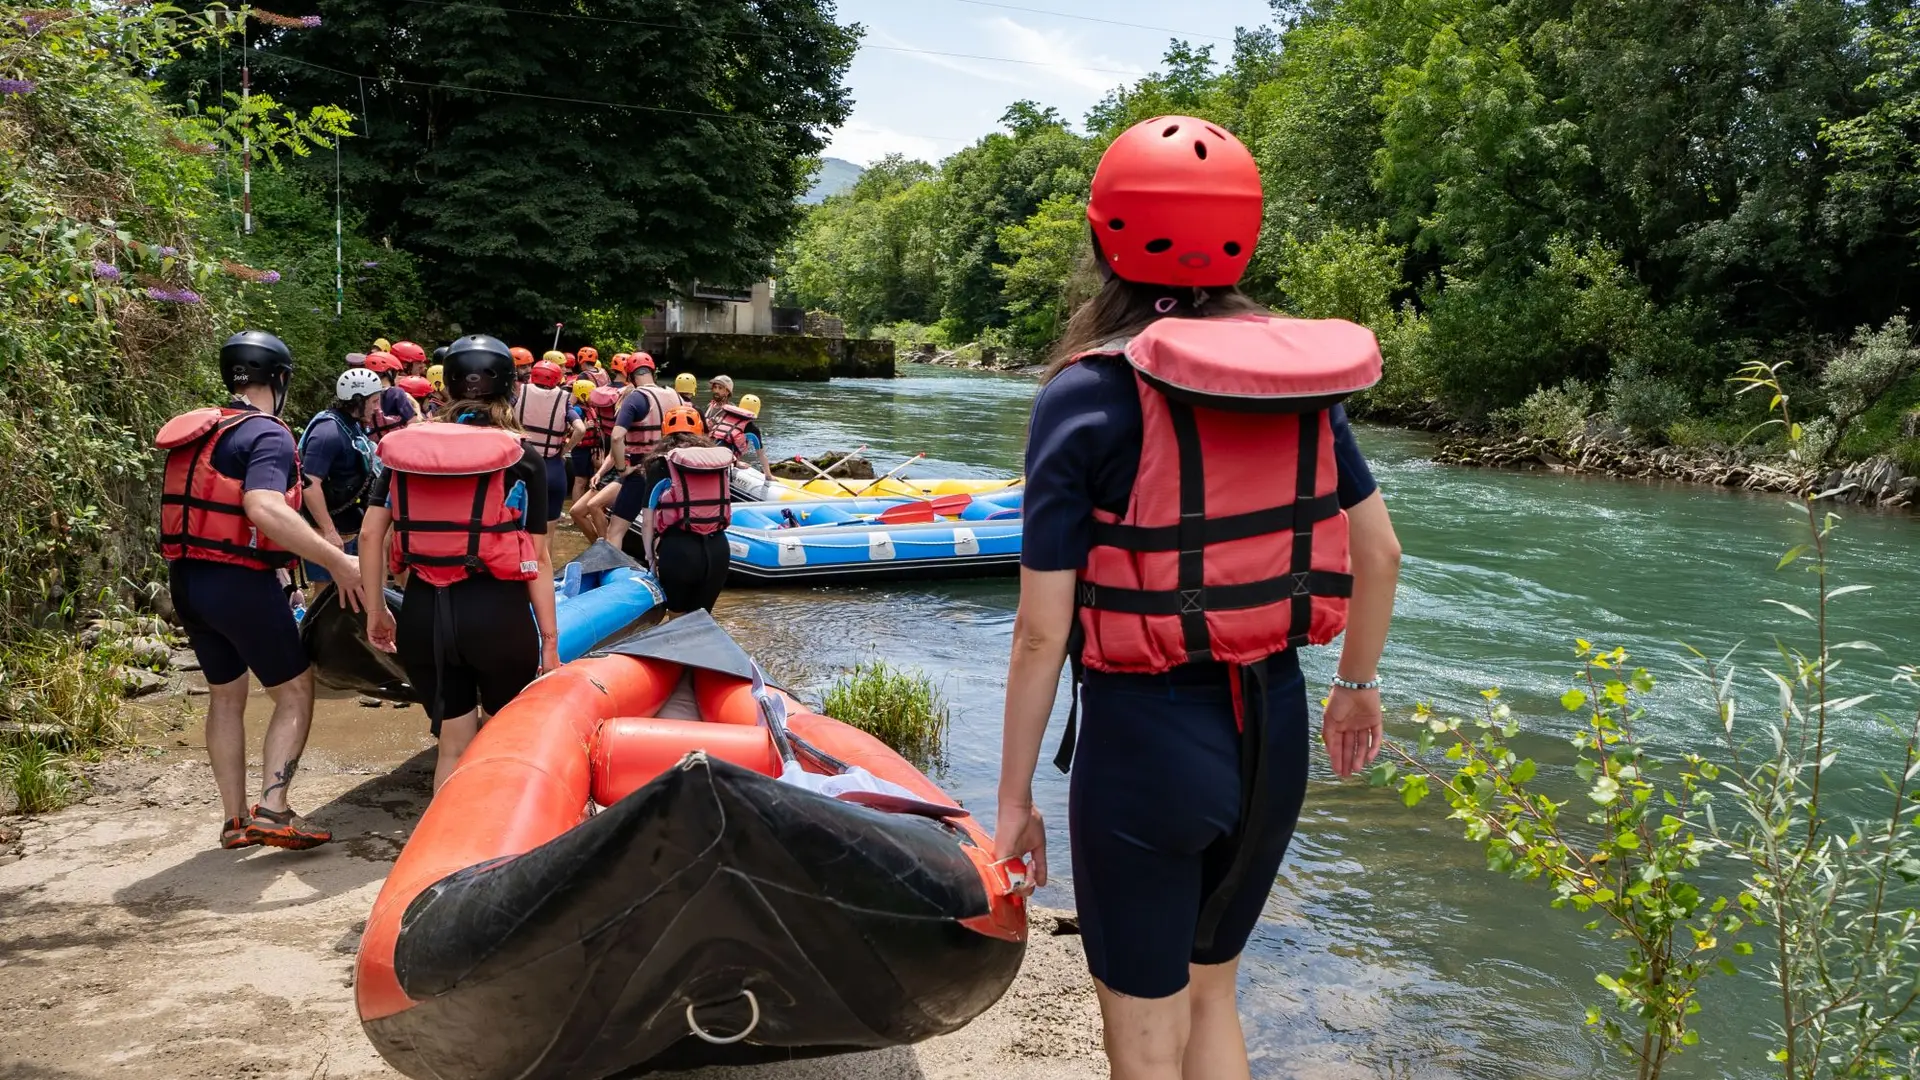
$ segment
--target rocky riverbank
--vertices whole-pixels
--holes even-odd
[[[1582,436],[1562,442],[1533,436],[1497,438],[1455,435],[1444,438],[1433,455],[1436,462],[1447,464],[1601,474],[1614,477],[1687,482],[1751,491],[1805,494],[1830,491],[1835,502],[1892,509],[1913,508],[1920,500],[1920,477],[1908,476],[1891,458],[1875,457],[1843,466],[1816,468],[1740,451],[1699,451],[1671,447],[1649,448],[1611,440]]]

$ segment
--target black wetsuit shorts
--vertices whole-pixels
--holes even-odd
[[[471,577],[443,589],[424,582],[417,575],[408,582],[396,628],[396,647],[416,698],[427,710],[433,734],[439,734],[442,721],[483,707],[489,715],[497,713],[538,675],[540,645],[526,581],[505,581],[488,576]]]
[[[1300,815],[1307,780],[1310,743],[1306,695],[1296,658],[1289,652],[1271,660],[1263,728],[1268,766],[1259,833],[1241,837],[1244,738],[1238,725],[1227,667],[1220,664],[1192,664],[1162,675],[1119,675],[1088,670],[1082,692],[1081,730],[1072,768],[1069,805],[1073,882],[1087,960],[1092,975],[1116,993],[1143,998],[1169,997],[1188,986],[1190,964],[1214,965],[1239,956],[1258,922]],[[1199,940],[1203,909],[1218,892],[1220,904],[1210,943]],[[1236,874],[1235,857],[1243,845],[1252,845]]]

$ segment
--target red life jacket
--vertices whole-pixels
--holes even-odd
[[[435,422],[394,431],[381,445],[380,457],[392,476],[390,498],[393,526],[390,565],[395,573],[407,568],[429,584],[444,587],[483,573],[502,580],[531,580],[538,574],[538,561],[520,509],[507,506],[507,470],[524,457],[521,441],[507,430]]]
[[[156,434],[155,447],[168,452],[163,482],[160,531],[162,555],[169,560],[191,558],[257,569],[277,569],[291,564],[293,556],[267,538],[247,517],[244,510],[244,480],[223,475],[213,464],[213,454],[223,435],[244,423],[257,420],[271,422],[292,433],[279,417],[249,409],[208,407],[187,412],[168,421]],[[301,507],[301,476],[296,455],[291,487],[284,495],[289,506],[296,511]]]
[[[520,386],[515,408],[515,416],[525,430],[524,445],[544,458],[558,457],[562,452],[570,425],[568,414],[571,394],[556,388],[544,388],[528,383]]]
[[[581,376],[593,382],[597,388],[609,385],[610,379],[606,371],[601,366],[596,365],[585,369]]]
[[[628,430],[626,441],[629,466],[637,467],[646,454],[662,438],[662,426],[666,412],[680,406],[678,394],[667,388],[651,385],[632,387],[632,392],[646,394],[651,400],[649,411],[634,427]]]
[[[1078,582],[1084,664],[1101,671],[1159,673],[1193,661],[1251,664],[1293,647],[1328,643],[1344,629],[1351,583],[1346,514],[1338,504],[1338,473],[1327,410],[1341,399],[1378,381],[1382,361],[1372,332],[1340,320],[1309,321],[1256,315],[1221,319],[1162,319],[1123,346],[1137,377],[1144,422],[1140,466],[1125,515],[1095,510],[1093,545]]]
[[[683,447],[667,452],[663,459],[667,468],[669,487],[655,507],[655,532],[678,529],[708,536],[727,527],[730,523],[732,453],[724,448],[717,447]]]
[[[742,458],[746,457],[750,450],[745,427],[755,419],[754,414],[743,408],[729,403],[711,412],[708,424],[708,437],[718,444],[732,450],[735,455]]]

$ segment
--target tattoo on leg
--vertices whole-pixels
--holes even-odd
[[[276,782],[268,786],[262,794],[263,800],[277,790],[288,787],[299,765],[300,759],[297,755],[288,760],[281,770],[274,773]]]

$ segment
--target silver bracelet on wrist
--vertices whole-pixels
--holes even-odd
[[[1362,682],[1348,680],[1335,675],[1331,680],[1332,686],[1355,691],[1376,690],[1381,686],[1381,681],[1378,677]]]

